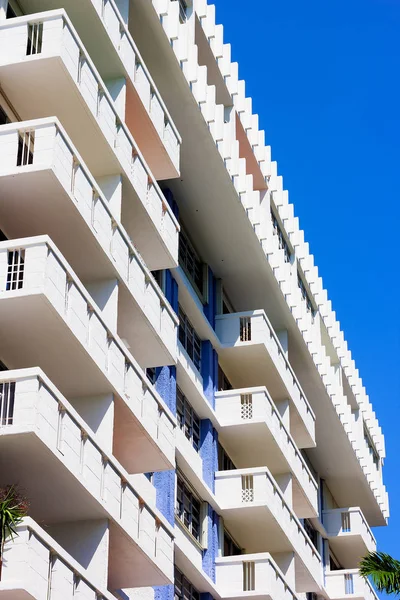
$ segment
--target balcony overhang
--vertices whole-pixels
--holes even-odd
[[[72,185],[72,163],[73,155],[71,151],[70,161],[56,166],[57,158],[55,153],[47,163],[36,162],[36,154],[34,154],[34,164],[12,168],[5,170],[0,167],[0,217],[3,229],[11,239],[48,234],[85,284],[114,279],[119,280],[118,299],[118,332],[122,338],[126,339],[134,355],[140,358],[140,363],[143,367],[169,365],[176,361],[176,338],[173,332],[170,337],[165,330],[156,330],[144,305],[143,289],[145,280],[150,278],[150,272],[144,273],[140,267],[140,258],[137,257],[136,269],[131,268],[132,272],[137,272],[137,280],[131,280],[129,288],[126,274],[122,279],[122,261],[118,264],[110,252],[110,244],[108,238],[101,229],[96,232],[91,221],[90,210],[85,202],[78,202],[68,185]],[[176,318],[169,307],[162,308],[159,301],[159,311],[168,313],[173,322]],[[109,234],[112,228],[112,217],[108,214]],[[60,176],[60,170],[65,168],[64,181]]]
[[[19,48],[14,53],[15,39],[10,35],[10,53],[0,58],[0,76],[2,88],[22,120],[31,120],[56,115],[65,128],[93,176],[121,175],[123,188],[122,219],[128,231],[151,270],[176,267],[177,245],[177,223],[166,202],[161,195],[150,171],[139,155],[138,151],[124,129],[117,130],[118,114],[104,84],[96,72],[90,60],[82,50],[82,46],[63,9],[48,14],[44,13],[35,16],[35,22],[43,22],[43,48],[41,53],[21,57]],[[19,17],[0,24],[0,36],[12,29],[21,27],[27,36],[27,17]],[[130,173],[134,154],[140,162],[140,175]],[[58,36],[54,42],[50,36],[52,20]],[[154,196],[149,199],[149,185]],[[158,204],[153,208],[153,198]],[[161,225],[163,218],[168,225]],[[62,29],[63,22],[69,25]]]
[[[160,135],[136,88],[136,83],[131,75],[134,65],[129,64],[129,59],[135,60],[135,48],[131,49],[132,57],[130,53],[124,61],[113,42],[118,21],[111,6],[107,9],[112,14],[107,14],[108,23],[102,19],[98,11],[94,0],[70,0],[67,5],[61,0],[21,0],[20,5],[27,14],[48,10],[65,8],[81,39],[89,55],[92,59],[104,81],[126,78],[126,112],[125,119],[128,126],[157,180],[179,177],[179,169],[170,156],[164,140]],[[121,35],[120,28],[117,33]],[[107,27],[111,30],[109,34]]]
[[[55,454],[38,436],[34,431],[22,431],[18,432],[11,428],[9,432],[3,429],[0,435],[0,485],[10,485],[10,471],[13,479],[26,492],[30,501],[30,516],[45,526],[82,520],[109,518],[110,536],[109,565],[109,588],[114,589],[151,585],[164,585],[170,583],[170,579],[147,555],[140,546],[120,524],[114,521],[104,506],[90,491],[87,483],[78,478],[64,465],[62,453]]]

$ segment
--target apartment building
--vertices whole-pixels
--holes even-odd
[[[29,515],[18,527],[18,535],[5,545],[0,581],[0,599],[71,600],[231,600],[249,597],[274,600],[376,600],[375,592],[356,570],[360,557],[377,546],[371,528],[385,525],[389,514],[387,494],[381,477],[385,451],[383,435],[274,161],[224,37],[222,25],[216,25],[215,8],[204,0],[0,0],[0,486],[17,484],[30,501]]]

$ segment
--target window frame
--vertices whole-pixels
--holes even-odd
[[[178,260],[179,265],[185,273],[197,295],[203,304],[208,303],[208,288],[207,265],[203,262],[199,253],[196,249],[182,223],[179,237]],[[193,268],[189,265],[191,261]],[[197,266],[197,276],[195,272]]]
[[[304,277],[301,272],[297,268],[297,283],[301,293],[302,297],[306,304],[306,308],[313,318],[315,317],[317,311],[316,311],[314,303],[308,290],[307,285],[305,282]]]
[[[202,508],[203,502],[187,481],[181,472],[177,469],[176,476],[175,517],[181,526],[187,531],[197,544],[202,545]],[[193,514],[193,507],[198,516]]]
[[[174,570],[174,600],[200,600],[200,593],[197,589],[183,573],[175,565]],[[179,577],[179,587],[177,584],[177,580]],[[177,588],[179,589],[179,593],[177,593]]]
[[[179,320],[178,337],[179,341],[191,360],[193,364],[200,374],[201,370],[202,358],[202,342],[194,327],[180,304],[178,306],[178,314]]]
[[[178,385],[177,388],[177,392],[176,413],[178,426],[197,453],[200,451],[200,434],[201,420],[183,392]]]

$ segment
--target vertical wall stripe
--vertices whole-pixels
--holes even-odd
[[[214,492],[215,488],[215,473],[218,469],[218,433],[214,428],[211,421],[207,419],[203,419],[200,424],[200,448],[199,452],[202,460],[203,470],[203,479],[210,489]]]
[[[204,572],[215,582],[216,578],[215,567],[215,562],[218,555],[219,538],[218,534],[219,518],[217,514],[209,504],[208,506],[207,524],[208,532],[208,539],[207,548],[203,550],[202,567]]]

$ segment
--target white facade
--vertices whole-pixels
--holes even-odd
[[[375,600],[375,592],[356,570],[361,557],[377,547],[371,527],[386,525],[389,514],[387,493],[381,477],[385,451],[383,435],[299,224],[245,90],[215,17],[215,6],[197,0],[0,0],[0,486],[19,484],[30,503],[29,515],[18,527],[18,536],[6,543],[0,579],[0,600],[112,600],[225,600],[248,597],[276,600],[356,599]]]

